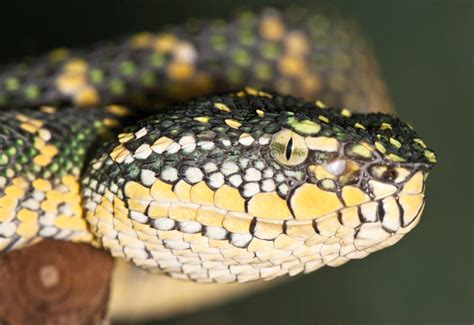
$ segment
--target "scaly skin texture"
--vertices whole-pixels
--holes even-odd
[[[141,33],[114,43],[102,43],[86,51],[59,49],[31,62],[11,65],[0,70],[0,107],[72,104],[79,106],[92,106],[103,103],[122,103],[149,109],[163,104],[196,96],[226,91],[247,86],[265,87],[311,100],[319,99],[333,106],[362,110],[390,111],[390,106],[371,50],[359,33],[356,25],[352,22],[338,17],[295,9],[286,10],[284,14],[274,10],[266,10],[258,15],[246,11],[233,20],[194,21],[164,30],[156,34]]]
[[[120,134],[92,163],[83,180],[87,219],[95,236],[114,256],[125,258],[142,267],[167,273],[174,277],[202,282],[242,282],[313,271],[324,265],[338,266],[353,258],[360,258],[395,243],[417,224],[424,205],[424,181],[434,162],[433,154],[409,126],[393,116],[381,114],[353,114],[346,110],[323,108],[296,98],[248,88],[236,94],[206,98],[170,108],[169,112],[157,115]]]
[[[319,99],[332,106],[349,107],[355,110],[384,111],[390,107],[371,52],[352,24],[339,18],[293,10],[282,14],[274,10],[267,10],[260,14],[244,13],[232,21],[192,22],[154,34],[142,33],[113,44],[102,44],[89,50],[77,51],[60,49],[27,63],[0,68],[0,149],[0,251],[9,251],[45,238],[92,242],[143,267],[202,282],[246,281],[313,270],[325,264],[335,266],[395,243],[418,222],[423,203],[424,181],[435,156],[405,123],[384,115],[353,115],[349,110],[322,109],[326,106],[320,100],[315,104],[249,87],[237,94],[211,97],[179,106],[166,104],[194,96],[221,92],[247,85],[264,86],[312,100]],[[98,144],[111,135],[131,111],[156,109],[164,106],[168,108],[162,113],[121,134],[111,143],[98,150]],[[79,192],[79,179],[90,154],[96,156],[83,179],[85,203]],[[130,109],[118,105],[100,106],[113,103],[128,104]],[[87,210],[88,229],[84,218],[83,207]]]
[[[112,130],[118,126],[118,114],[124,114],[127,110],[118,106],[110,106],[104,109],[89,109],[86,114],[74,108],[65,108],[59,111],[52,107],[45,106],[38,110],[3,111],[0,117],[0,251],[7,251],[33,243],[42,238],[52,238],[77,241],[91,240],[91,235],[83,218],[79,179],[90,150],[104,137],[110,136]]]

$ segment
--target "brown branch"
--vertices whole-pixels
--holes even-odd
[[[101,324],[105,318],[109,294],[109,286],[113,265],[113,261],[109,254],[85,244],[75,244],[61,241],[45,240],[35,245],[0,256],[0,325],[27,324]]]

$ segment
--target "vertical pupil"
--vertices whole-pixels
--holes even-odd
[[[291,158],[292,150],[293,140],[294,139],[290,138],[287,144],[286,149],[285,155],[287,160],[289,160]]]

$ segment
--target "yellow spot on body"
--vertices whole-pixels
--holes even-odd
[[[357,122],[354,126],[356,128],[364,129],[365,130],[366,129],[365,126],[364,127],[361,123]]]
[[[99,95],[96,89],[92,87],[86,87],[77,92],[74,96],[74,101],[76,105],[87,107],[85,106],[90,106],[95,105],[99,103]]]
[[[238,121],[234,119],[225,119],[225,123],[230,127],[236,129],[238,129],[242,124]]]
[[[392,128],[391,124],[384,122],[382,124],[381,122],[380,129],[383,130],[392,129]]]
[[[57,217],[54,221],[55,226],[61,229],[78,230],[83,230],[87,229],[87,225],[84,219],[83,219],[79,217],[70,217],[61,215]]]
[[[176,195],[172,190],[172,185],[166,183],[159,180],[158,180],[152,185],[150,193],[154,200],[155,200],[159,202],[173,202],[178,200]]]
[[[341,115],[346,117],[350,117],[352,114],[350,110],[349,112],[349,110],[345,108],[341,110]]]
[[[280,59],[278,63],[279,69],[283,75],[292,77],[296,77],[304,73],[305,69],[304,60],[297,56],[285,56]]]
[[[391,136],[389,140],[391,144],[397,148],[401,148],[402,145],[401,144],[398,140],[392,137]]]
[[[109,112],[121,117],[125,116],[130,115],[131,112],[130,111],[127,107],[119,105],[108,105],[107,107],[106,105],[106,110]]]
[[[339,149],[340,145],[337,139],[334,138],[321,136],[322,137],[307,137],[305,138],[305,142],[307,146],[310,150],[316,150],[330,152],[337,152]]]
[[[65,72],[57,77],[56,81],[56,85],[59,91],[66,94],[74,94],[79,89],[86,87],[87,82],[86,75],[79,73],[71,73]]]
[[[49,53],[49,58],[51,62],[58,62],[64,60],[69,54],[69,50],[68,50],[64,48],[59,48],[54,50]]]
[[[227,185],[222,185],[215,193],[214,200],[216,207],[229,211],[241,212],[245,212],[245,201],[240,194],[238,190]]]
[[[25,193],[25,189],[17,185],[10,185],[4,189],[5,194],[11,197],[16,198],[18,199],[23,197]]]
[[[63,194],[60,192],[56,190],[51,190],[46,193],[46,198],[51,201],[57,202],[59,203],[63,201]]]
[[[318,119],[326,123],[330,123],[329,119],[326,117],[322,115],[320,115],[319,114]]]
[[[128,181],[125,185],[124,189],[126,198],[141,200],[149,201],[152,200],[152,196],[150,194],[150,189],[138,183],[133,181]],[[153,186],[155,186],[156,182],[155,183]]]
[[[191,78],[195,71],[195,69],[194,65],[188,63],[180,62],[172,62],[168,67],[168,75],[172,80],[181,81],[187,80]]]
[[[49,106],[42,106],[40,107],[40,111],[41,111],[45,113],[52,114],[57,112],[57,108]]]
[[[269,93],[250,87],[246,86],[248,87],[245,87],[245,92],[250,95],[254,96],[258,96],[272,98],[272,97]],[[241,92],[236,95],[242,94],[239,96],[243,96],[246,95],[242,92]]]
[[[49,145],[46,145],[40,149],[40,153],[44,155],[52,158],[58,154],[58,150],[57,147],[51,144],[47,144]]]
[[[309,220],[320,217],[338,210],[344,206],[342,204],[335,193],[321,190],[315,184],[304,184],[299,187],[296,190],[293,194],[290,200],[291,207],[296,219],[303,220]]]
[[[150,148],[154,151],[158,153],[161,153],[165,151],[170,145],[174,143],[175,142],[171,139],[167,137],[161,137],[155,141],[151,146]]]
[[[88,67],[88,65],[86,61],[82,59],[73,59],[64,65],[63,70],[68,72],[71,73],[84,73],[87,71]]]
[[[352,206],[359,205],[363,203],[368,202],[370,199],[368,195],[360,189],[354,186],[344,186],[342,190],[342,194],[341,194],[346,206]]]
[[[21,128],[26,131],[30,133],[34,133],[36,132],[38,128],[32,125],[32,124],[27,123],[23,123],[20,125],[20,129]]]
[[[285,39],[285,43],[287,51],[290,53],[297,55],[301,55],[307,53],[309,49],[309,46],[308,41],[304,33],[299,31],[295,31],[288,34],[288,35]]]
[[[174,35],[170,34],[164,34],[157,36],[154,42],[154,47],[155,51],[159,52],[166,53],[172,50],[177,41],[176,37]]]
[[[203,205],[207,205],[214,206],[214,191],[208,187],[204,180],[192,186],[190,193],[190,197],[192,202]]]
[[[24,237],[28,239],[35,236],[37,233],[39,229],[38,224],[35,222],[23,222],[21,223],[20,223],[16,230],[17,235],[21,236],[19,237]]]
[[[231,112],[231,109],[226,105],[222,103],[214,103],[214,106],[218,109],[225,112]]]
[[[116,127],[120,125],[120,124],[118,120],[109,118],[105,118],[103,121],[103,124],[108,127]]]
[[[132,133],[123,133],[118,135],[118,140],[122,145],[122,143],[126,143],[131,140],[134,139],[134,134]]]
[[[386,153],[386,149],[382,143],[377,141],[376,140],[375,145],[376,149],[382,153],[382,154]]]
[[[257,109],[256,112],[259,117],[261,117],[261,118],[265,116],[265,112],[262,110]]]
[[[410,180],[407,181],[402,190],[403,193],[408,194],[419,194],[423,191],[424,177],[423,172],[419,171],[412,176]]]
[[[277,192],[271,192],[269,193],[259,193],[253,196],[248,203],[248,213],[252,216],[259,218],[278,220],[284,220],[291,219],[292,215],[289,209],[285,200],[278,196]]]
[[[260,24],[259,29],[260,32],[263,37],[267,39],[277,41],[275,40],[280,40],[284,35],[286,31],[286,29],[282,22],[278,17],[272,16],[267,16],[269,17],[264,17]]]
[[[327,106],[326,104],[319,100],[316,101],[316,106],[323,109],[328,107]]]
[[[206,116],[202,116],[200,117],[195,117],[194,120],[195,120],[202,123],[208,123],[210,119],[210,117]]]
[[[187,202],[191,201],[190,193],[191,189],[191,185],[190,185],[183,180],[180,180],[174,187],[174,192],[180,201]]]
[[[137,34],[132,37],[130,41],[133,48],[146,48],[151,46],[153,38],[151,33],[146,32],[142,32]]]
[[[26,208],[22,208],[19,212],[18,210],[17,217],[18,219],[23,222],[36,222],[38,218],[38,214],[37,212]]]
[[[44,155],[37,155],[39,156],[35,156],[33,160],[35,164],[40,165],[38,166],[44,167],[48,165],[51,161],[52,160],[51,157]]]

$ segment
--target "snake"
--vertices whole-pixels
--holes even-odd
[[[139,33],[110,42],[102,42],[85,49],[56,49],[45,55],[0,67],[0,253],[4,254],[46,239],[86,242],[149,271],[198,282],[243,282],[311,272],[325,266],[335,267],[393,245],[418,224],[425,202],[426,179],[437,157],[409,124],[381,111],[391,110],[370,47],[351,21],[335,15],[293,7],[284,10],[242,11],[230,19],[196,20],[150,32]]]

